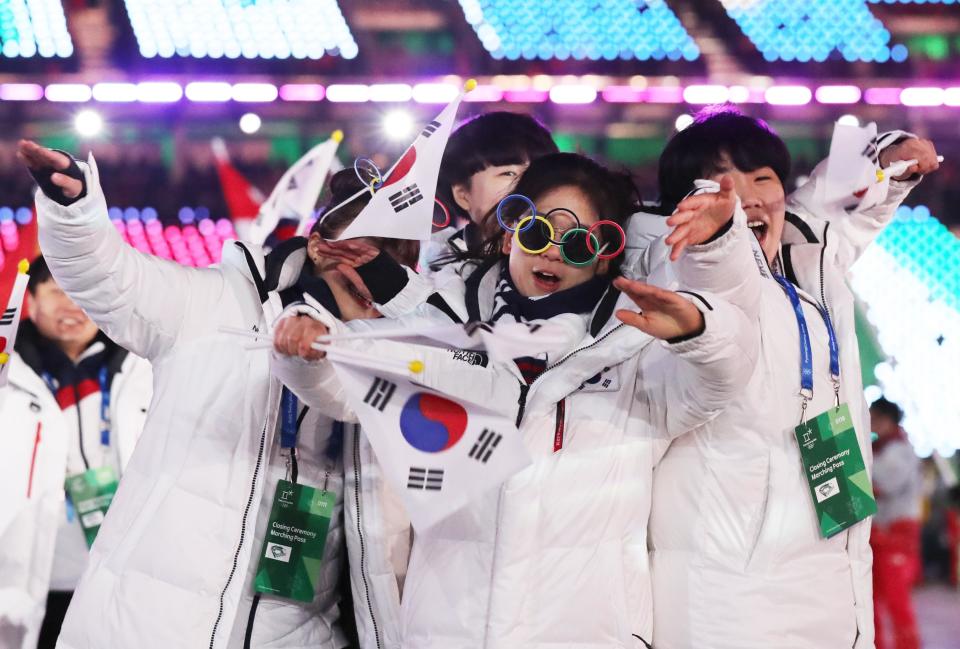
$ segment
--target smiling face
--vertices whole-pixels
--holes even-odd
[[[510,193],[529,163],[489,166],[482,170],[473,174],[465,184],[457,184],[452,187],[454,198],[459,206],[468,213],[473,223],[480,223],[496,206],[500,200]]]
[[[501,250],[509,256],[509,272],[518,291],[525,297],[539,297],[571,288],[592,279],[595,275],[608,273],[609,263],[606,259],[585,266],[576,266],[565,263],[557,246],[551,245],[542,254],[532,254],[524,251],[513,239],[512,235],[505,234]],[[574,186],[561,186],[533,199],[539,214],[546,214],[552,210],[562,208],[573,211],[578,217],[583,227],[587,228],[601,219],[586,195]],[[570,219],[559,214],[552,220],[555,230],[555,239],[559,241],[565,231],[572,226]]]
[[[718,181],[721,176],[728,175],[733,179],[735,191],[740,198],[742,206],[747,216],[748,225],[758,240],[768,262],[772,263],[779,250],[785,219],[785,190],[779,178],[771,167],[765,166],[748,172],[744,172],[735,167],[728,157],[724,156],[721,161],[719,170],[709,179]]]
[[[58,344],[69,356],[74,357],[89,345],[97,335],[98,329],[96,325],[66,294],[53,279],[37,284],[34,293],[28,296],[29,317],[42,335]]]

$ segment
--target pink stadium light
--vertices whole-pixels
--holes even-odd
[[[325,90],[323,86],[319,84],[284,84],[279,89],[279,95],[282,100],[287,101],[322,101],[325,95]]]
[[[646,101],[650,103],[681,103],[683,100],[683,89],[677,86],[655,86],[653,87],[648,87],[646,93]]]
[[[373,84],[369,86],[370,95],[370,99],[375,102],[402,102],[409,101],[413,96],[413,89],[409,84],[401,83],[395,84]]]
[[[121,82],[104,82],[95,84],[92,88],[92,95],[93,99],[99,102],[133,102],[137,100],[137,89],[135,85],[131,83]]]
[[[47,100],[53,102],[86,102],[90,100],[92,96],[91,88],[85,84],[64,83],[62,84],[50,84],[46,86],[44,94]]]
[[[812,93],[810,89],[804,86],[790,85],[768,87],[765,93],[765,98],[766,102],[772,105],[794,106],[805,105],[811,102],[812,97]]]
[[[337,103],[343,102],[346,103],[351,102],[358,103],[370,101],[370,91],[368,86],[364,84],[335,84],[326,87],[326,100]]]
[[[853,104],[860,101],[862,94],[861,90],[857,86],[843,85],[828,85],[818,87],[815,92],[816,101],[822,104]]]
[[[645,97],[645,90],[628,86],[608,86],[602,90],[601,94],[604,101],[610,103],[640,103],[644,101]]]
[[[201,235],[206,238],[215,233],[215,225],[213,221],[209,218],[204,218],[199,221],[198,225],[198,229]]]
[[[939,106],[944,104],[944,92],[943,88],[935,87],[907,87],[902,90],[899,97],[900,103],[906,106]]]
[[[229,219],[221,218],[216,221],[216,230],[218,235],[223,239],[235,238],[236,235],[234,225]]]
[[[718,85],[689,85],[683,91],[683,100],[689,104],[700,105],[724,103],[730,98],[730,90],[726,86]]]
[[[878,105],[900,105],[900,99],[901,89],[893,87],[877,87],[875,88],[869,88],[865,90],[863,96],[864,100],[867,104]]]
[[[232,96],[232,88],[230,84],[226,82],[191,82],[186,85],[185,92],[187,99],[194,102],[225,102],[230,100]]]
[[[503,100],[503,90],[494,85],[478,85],[474,90],[466,94],[464,100],[470,102],[497,102]]]
[[[559,84],[552,87],[549,92],[549,98],[553,103],[562,104],[587,104],[592,103],[596,100],[598,93],[594,87],[586,85],[570,84]]]
[[[960,87],[951,87],[944,90],[944,105],[953,107],[960,106]]]
[[[6,83],[0,85],[0,100],[7,101],[34,101],[42,99],[44,95],[44,91],[43,87],[37,84],[23,83]]]
[[[237,83],[232,85],[232,97],[234,101],[246,103],[267,103],[272,102],[278,98],[278,90],[275,85],[267,83]]]
[[[413,86],[413,100],[418,103],[448,103],[454,99],[459,92],[459,88],[451,84],[439,83],[424,83]]]
[[[174,82],[141,82],[137,84],[137,96],[139,101],[143,103],[173,103],[179,101],[183,96],[183,90],[179,84]]]
[[[544,91],[532,89],[527,89],[523,90],[508,90],[504,92],[504,99],[509,102],[518,103],[540,103],[545,102],[548,98],[548,93]]]

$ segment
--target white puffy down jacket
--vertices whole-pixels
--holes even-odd
[[[219,268],[193,269],[139,253],[124,243],[110,222],[94,162],[82,166],[89,194],[68,208],[37,194],[41,246],[55,279],[113,340],[154,363],[154,396],[142,437],[128,465],[124,480],[91,552],[90,562],[67,614],[58,645],[62,649],[110,649],[191,647],[240,648],[249,632],[251,647],[295,649],[338,648],[347,644],[338,626],[337,583],[341,567],[342,528],[335,514],[327,542],[326,558],[314,601],[306,604],[264,596],[254,617],[250,614],[253,580],[277,480],[288,473],[276,437],[281,385],[270,376],[267,350],[246,351],[247,339],[221,332],[222,325],[267,332],[282,306],[277,291],[294,284],[304,265],[306,252],[301,248],[271,266],[257,247],[227,241]],[[299,481],[319,487],[329,471],[329,488],[342,495],[342,470],[324,457],[331,421],[311,410],[299,428]]]

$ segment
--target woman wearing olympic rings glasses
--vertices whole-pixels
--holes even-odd
[[[362,647],[397,646],[436,649],[467,648],[650,647],[653,608],[647,557],[647,525],[654,465],[671,438],[708,421],[741,389],[752,371],[757,342],[755,329],[742,312],[713,297],[680,294],[616,278],[623,245],[622,225],[635,208],[632,182],[577,154],[552,154],[533,161],[513,192],[517,195],[501,205],[499,217],[505,231],[489,241],[483,251],[451,268],[434,297],[411,318],[352,321],[349,330],[404,326],[411,329],[456,321],[563,322],[573,333],[565,349],[546,355],[518,358],[499,367],[491,404],[508,409],[533,460],[531,465],[434,526],[415,531],[403,580],[385,579],[381,569],[398,569],[378,556],[398,557],[377,544],[388,537],[381,473],[361,465],[365,487],[354,514],[367,539],[373,569],[363,579],[357,615]],[[323,333],[349,329],[319,309],[308,327],[294,316],[278,324],[274,373],[312,407],[355,421],[341,384],[320,351],[298,352]],[[361,349],[380,358],[399,358],[396,342],[365,338]],[[472,378],[477,370],[465,362],[460,388],[484,395],[491,383]],[[430,363],[416,379],[429,386]]]

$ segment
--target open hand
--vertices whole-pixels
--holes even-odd
[[[29,140],[20,140],[17,149],[17,158],[32,171],[49,170],[66,170],[70,165],[70,159],[62,153],[49,149]],[[51,175],[51,181],[62,190],[66,198],[76,198],[83,191],[83,183],[79,180],[56,172]]]
[[[617,311],[616,316],[621,322],[634,327],[656,338],[666,340],[675,338],[695,335],[703,331],[705,323],[702,313],[690,302],[675,292],[667,290],[638,281],[633,281],[622,277],[613,282],[616,287],[631,298],[640,309],[640,313],[622,309]]]
[[[687,246],[700,244],[709,240],[732,218],[736,204],[737,196],[735,192],[733,179],[727,174],[720,178],[720,191],[716,193],[704,193],[689,197],[680,202],[672,215],[665,222],[675,230],[664,241],[672,247],[670,259],[675,262]]]
[[[879,160],[881,168],[885,169],[895,162],[902,160],[917,160],[917,163],[911,166],[901,175],[893,178],[895,180],[906,180],[915,174],[927,174],[937,170],[940,164],[937,158],[937,153],[932,140],[920,138],[908,138],[899,143],[885,148],[881,151]]]
[[[311,347],[317,338],[329,333],[327,327],[318,321],[308,316],[300,315],[285,318],[278,323],[274,331],[274,349],[277,353],[288,356],[297,356],[306,360],[315,361],[324,358],[325,353]]]
[[[319,234],[312,234],[309,239],[308,246],[308,252],[311,259],[319,271],[329,270],[343,264],[353,267],[360,266],[369,262],[376,258],[380,251],[377,247],[362,239],[332,240],[323,239]]]

